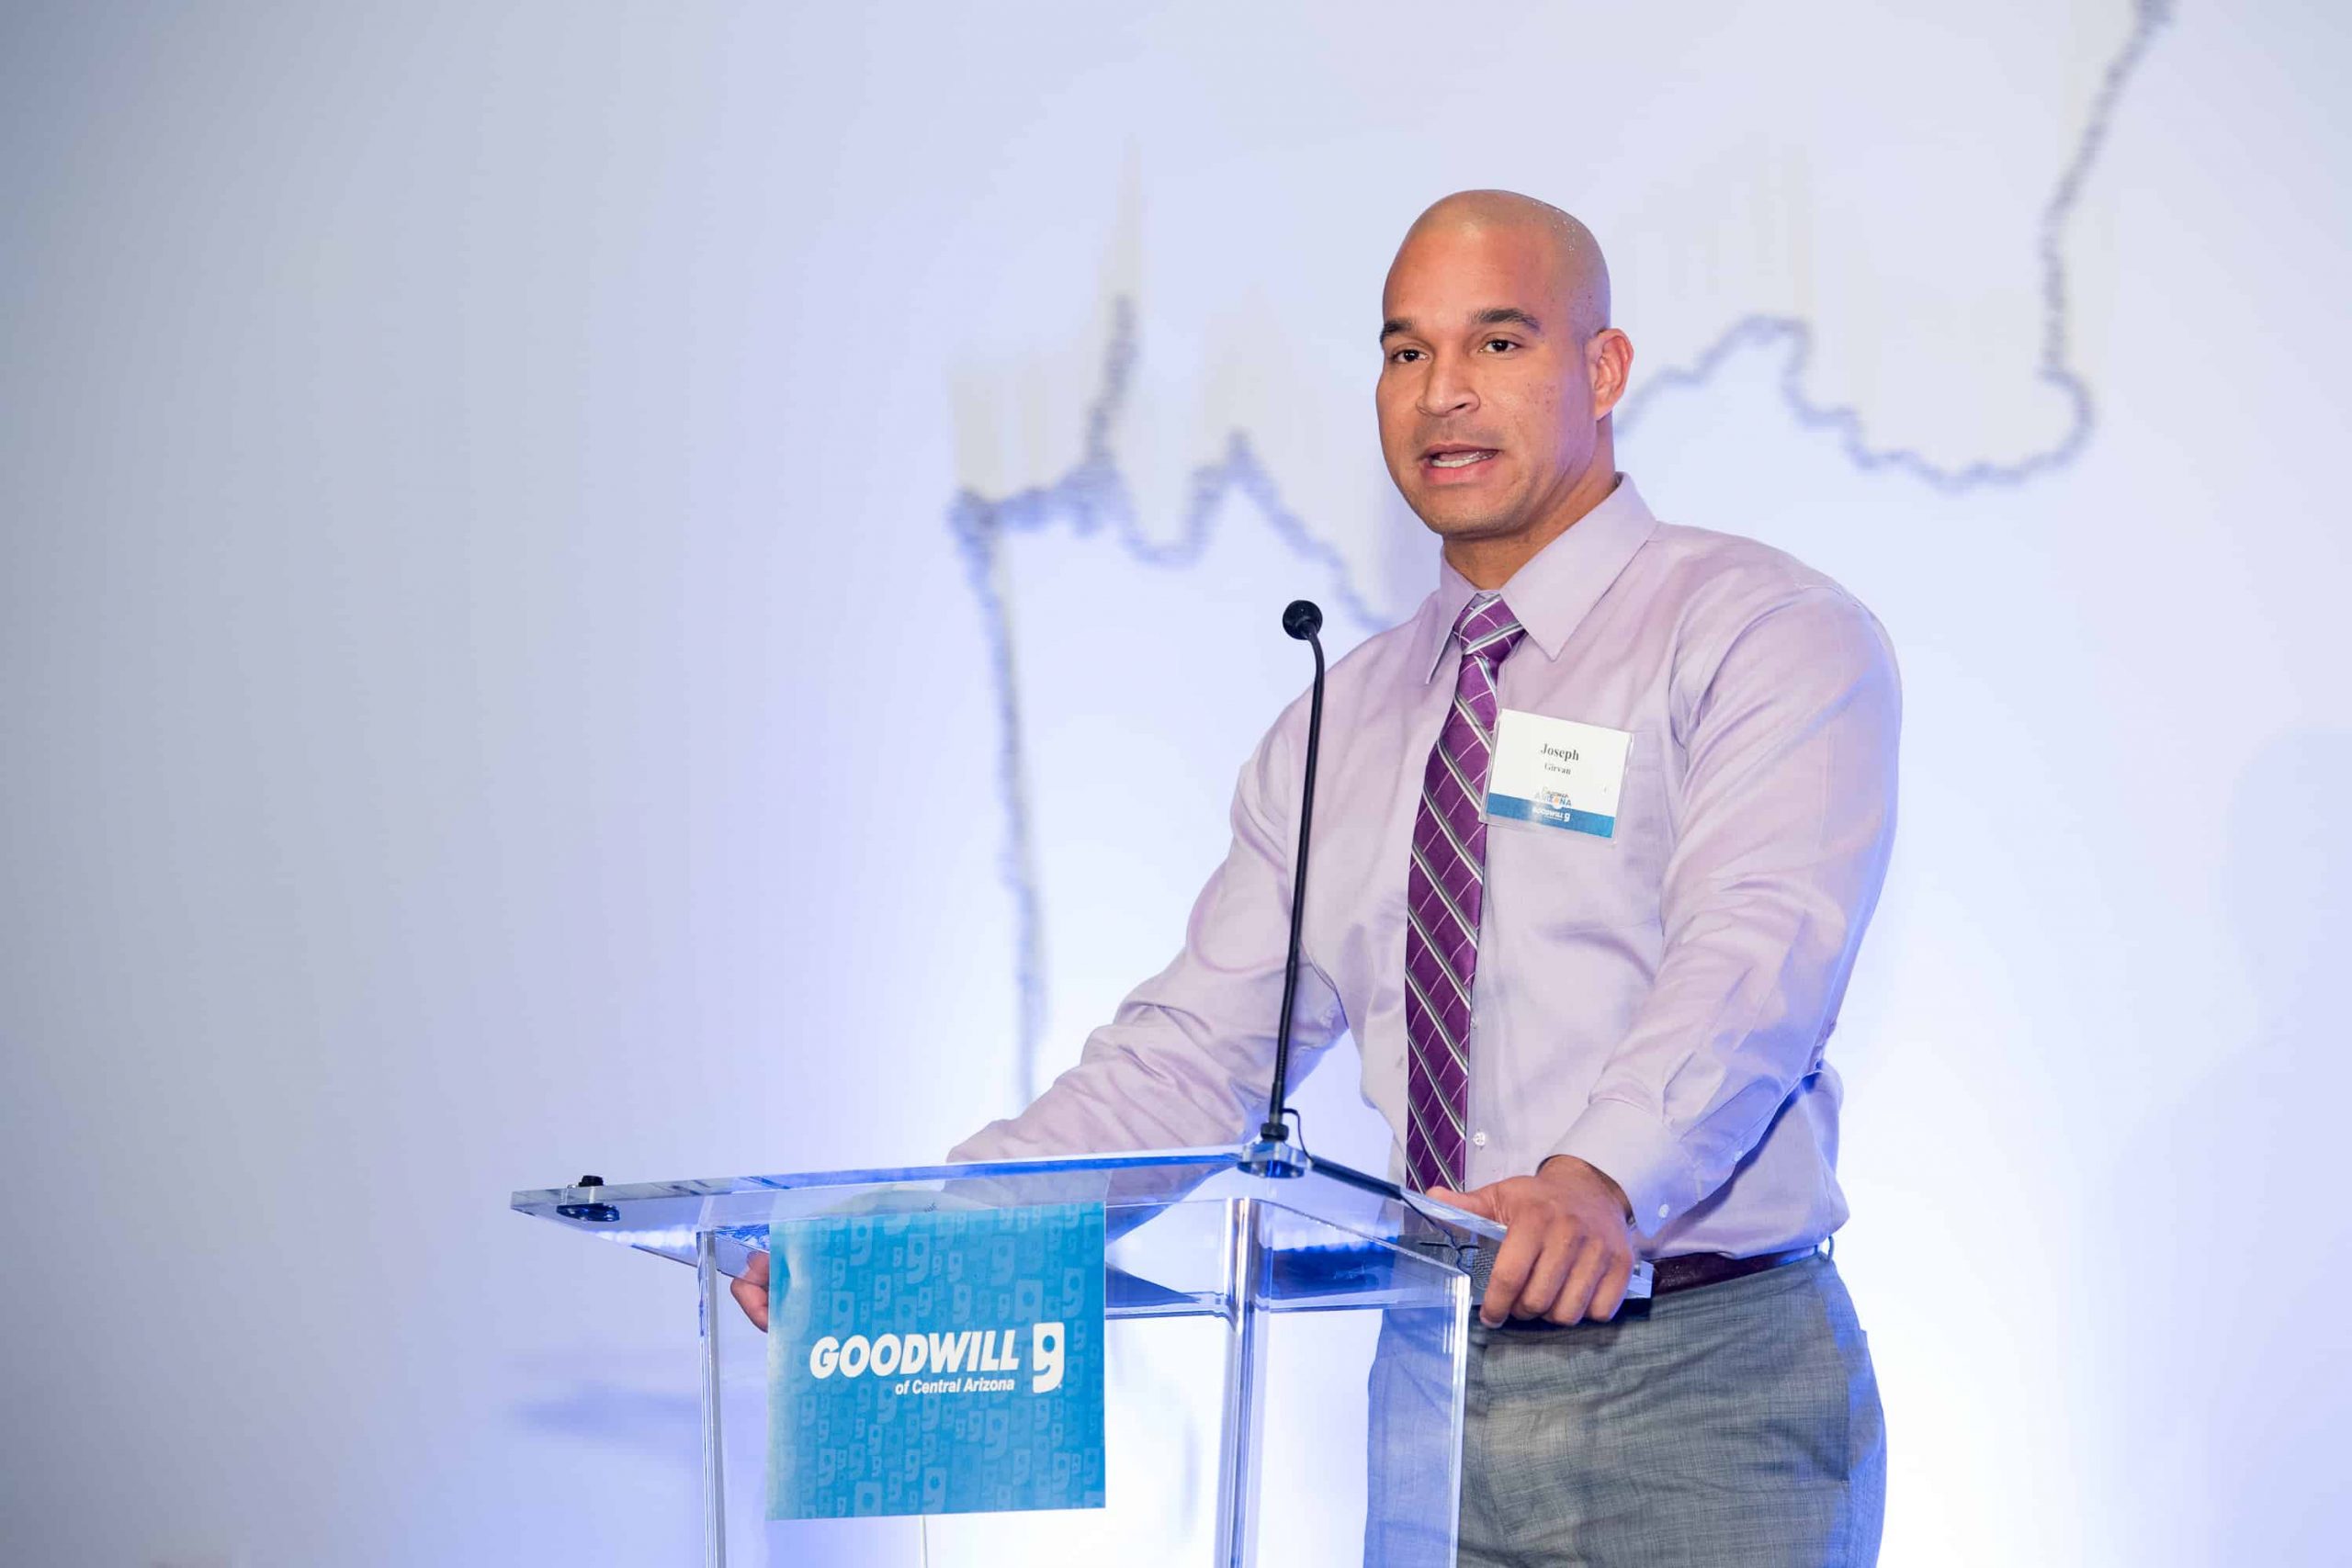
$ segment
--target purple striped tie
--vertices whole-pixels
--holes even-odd
[[[1408,892],[1406,1021],[1408,1047],[1407,1159],[1408,1179],[1414,1188],[1462,1188],[1466,1175],[1467,1048],[1481,913],[1487,831],[1484,807],[1498,709],[1497,668],[1525,634],[1500,597],[1480,595],[1467,604],[1453,628],[1463,648],[1453,702],[1429,758],[1413,835]]]

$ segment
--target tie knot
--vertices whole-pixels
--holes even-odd
[[[1476,658],[1491,667],[1507,656],[1524,634],[1524,627],[1499,595],[1475,597],[1464,609],[1453,626],[1453,635],[1461,640],[1464,658]]]

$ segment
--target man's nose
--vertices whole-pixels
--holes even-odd
[[[1451,355],[1439,355],[1432,357],[1430,373],[1422,386],[1418,404],[1420,412],[1430,417],[1442,417],[1474,412],[1478,405],[1474,381],[1462,359]]]

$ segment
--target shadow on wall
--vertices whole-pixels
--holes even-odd
[[[530,1368],[546,1392],[511,1405],[513,1417],[526,1427],[565,1435],[639,1462],[652,1461],[682,1468],[699,1481],[702,1427],[697,1362],[688,1344],[674,1356],[629,1358],[639,1376],[633,1383],[598,1377],[581,1378],[576,1361],[549,1362]]]
[[[2151,1120],[2130,1185],[2147,1268],[2119,1297],[2146,1309],[2143,1323],[2119,1326],[2137,1353],[2131,1402],[2148,1430],[2166,1431],[2180,1465],[2166,1480],[2210,1498],[2210,1562],[2330,1562],[2352,1535],[2352,1502],[2331,1455],[2352,1395],[2352,1341],[2341,1305],[2352,1278],[2341,1188],[2352,1084],[2343,1013],[2347,942],[2352,944],[2352,733],[2301,731],[2279,735],[2258,751],[2234,790],[2218,927],[2233,933],[2237,952],[2215,951],[2214,963],[2241,962],[2254,998],[2247,1038],[2204,1053],[2211,1065],[2185,1098]]]

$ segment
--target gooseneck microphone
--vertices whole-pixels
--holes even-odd
[[[1297,600],[1286,606],[1282,616],[1283,628],[1291,637],[1309,642],[1315,661],[1287,951],[1271,1093],[1267,1116],[1258,1134],[1262,1143],[1280,1145],[1288,1142],[1285,1100],[1294,1009],[1301,955],[1303,914],[1325,682],[1325,657],[1317,636],[1323,621],[1321,609],[1310,601]]]

